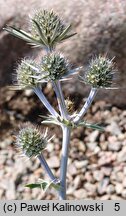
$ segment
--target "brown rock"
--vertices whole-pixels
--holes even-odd
[[[86,65],[89,61],[90,57],[94,56],[94,54],[103,53],[103,54],[107,52],[110,57],[116,56],[115,60],[119,69],[120,84],[121,88],[120,90],[116,90],[100,91],[99,96],[113,103],[122,106],[126,104],[124,97],[126,96],[126,92],[123,88],[126,83],[125,73],[126,61],[126,45],[125,41],[126,27],[126,2],[123,0],[117,1],[113,0],[109,1],[91,0],[87,1],[69,0],[71,1],[64,0],[60,1],[56,0],[40,0],[36,1],[32,0],[27,1],[23,0],[5,0],[7,1],[1,0],[0,3],[0,29],[6,25],[4,24],[12,25],[16,26],[20,28],[26,29],[28,21],[28,15],[38,8],[52,8],[62,16],[66,22],[73,22],[73,29],[79,34],[58,47],[66,54],[66,56],[70,58],[71,62],[77,65]],[[20,40],[9,35],[5,32],[1,31],[0,34],[0,44],[1,48],[0,61],[2,63],[0,67],[0,75],[1,85],[9,84],[11,79],[11,75],[16,61],[21,57],[25,56],[25,54],[30,55],[35,56],[38,50],[32,49],[24,42]],[[84,86],[77,82],[73,80],[74,84],[66,84],[66,88],[72,93],[76,90],[76,94],[84,96],[87,91]],[[33,50],[35,54],[33,55]]]

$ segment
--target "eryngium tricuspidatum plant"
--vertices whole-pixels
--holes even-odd
[[[66,26],[60,19],[53,11],[39,10],[31,19],[31,24],[30,33],[25,32],[17,29],[13,27],[6,27],[5,29],[10,33],[26,41],[31,44],[36,46],[45,47],[47,52],[45,56],[43,56],[40,63],[35,63],[35,61],[26,59],[21,62],[17,69],[17,86],[21,89],[29,88],[33,90],[44,105],[51,114],[47,117],[44,116],[45,120],[41,123],[50,124],[55,124],[61,126],[63,134],[62,148],[60,168],[60,175],[59,180],[54,176],[43,155],[42,152],[46,147],[50,139],[47,137],[47,132],[41,133],[39,129],[33,126],[26,125],[21,129],[17,138],[17,143],[22,153],[30,157],[34,156],[38,158],[42,166],[50,178],[53,183],[54,188],[58,190],[59,194],[59,199],[66,199],[66,179],[68,155],[69,151],[70,135],[72,129],[82,126],[102,131],[104,129],[102,127],[96,124],[89,123],[82,119],[89,108],[96,94],[100,88],[111,88],[113,83],[114,75],[115,71],[113,61],[109,59],[104,56],[99,56],[92,60],[84,76],[80,76],[81,80],[92,87],[89,95],[85,102],[80,111],[75,113],[73,108],[73,104],[69,101],[65,101],[65,100],[61,86],[61,81],[68,80],[68,76],[77,74],[80,68],[71,69],[71,68],[68,62],[63,56],[58,53],[54,51],[56,44],[74,35],[70,33],[71,25]],[[57,112],[50,103],[45,96],[42,91],[42,84],[45,82],[51,82],[54,91],[57,98],[58,106],[59,110]],[[40,184],[34,183],[26,186],[33,188],[37,187],[42,188]],[[58,188],[56,187],[58,182]]]
[[[37,11],[30,21],[31,21],[30,33],[24,31],[11,26],[6,26],[5,29],[11,34],[19,38],[24,40],[32,45],[37,46],[45,46],[48,50],[52,50],[55,46],[57,42],[58,43],[62,41],[75,35],[77,33],[71,33],[71,25],[66,26],[63,22],[53,11],[41,10],[39,11]]]
[[[81,80],[82,80],[86,83],[90,85],[91,87],[96,88],[110,88],[112,86],[115,73],[116,72],[114,66],[113,59],[111,59],[111,60],[104,56],[99,56],[94,59],[92,59],[92,60],[86,71],[84,76],[80,76]]]
[[[31,124],[26,124],[21,128],[17,137],[17,141],[16,142],[19,149],[22,154],[28,157],[35,157],[41,155],[42,151],[46,148],[48,143],[50,140],[50,139],[47,134],[47,129],[43,132],[38,128]]]

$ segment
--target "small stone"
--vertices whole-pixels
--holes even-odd
[[[84,143],[85,142],[79,141],[78,143],[78,147],[79,151],[82,151],[84,153],[86,151],[86,147]]]
[[[104,173],[100,170],[96,170],[93,172],[93,176],[96,181],[101,181],[104,177]]]
[[[100,198],[100,200],[109,200],[110,199],[110,195],[108,194],[106,194]],[[99,199],[99,197],[97,198]]]
[[[114,194],[110,196],[110,199],[113,200],[122,200],[122,198],[121,197],[116,195],[117,194]]]
[[[11,200],[16,198],[15,185],[13,181],[14,180],[9,180],[8,183],[6,193],[6,199],[7,199]]]
[[[118,141],[111,143],[108,144],[108,149],[113,151],[117,151],[117,152],[121,149],[122,145],[122,143]]]
[[[96,142],[99,135],[99,131],[97,130],[96,130],[94,131],[91,133],[90,132],[89,140],[91,143],[95,142],[95,140]]]
[[[126,198],[126,190],[125,188],[122,192],[122,196],[125,200]]]
[[[126,146],[124,146],[120,152],[118,154],[117,158],[118,162],[126,162]]]
[[[77,161],[78,160],[74,161],[75,167],[78,169],[82,169],[82,168],[87,166],[89,162],[87,161],[89,160]]]
[[[9,136],[9,138],[4,139],[4,141],[0,142],[0,147],[2,148],[6,148],[10,145],[11,145],[13,141],[11,136],[10,138]]]
[[[50,168],[59,168],[60,165],[60,161],[58,157],[56,156],[52,156],[51,158],[47,159],[47,162]]]
[[[27,89],[24,91],[24,95],[28,97],[32,96],[33,94],[33,90],[29,89]]]
[[[126,188],[126,177],[124,177],[123,182],[123,187]]]
[[[77,174],[77,170],[74,164],[75,163],[72,163],[68,165],[68,172],[71,176],[72,174],[72,176]]]
[[[102,168],[101,166],[101,171],[103,172],[105,176],[110,176],[111,172],[112,172],[112,168],[111,167],[107,167],[103,166]]]
[[[109,164],[116,160],[117,155],[114,153],[110,151],[106,151],[108,152],[100,152],[99,157],[101,158],[98,160],[98,164],[101,166]]]
[[[109,178],[105,177],[107,178],[105,178],[100,182],[98,183],[98,187],[97,188],[98,194],[102,195],[102,194],[106,193],[107,187],[109,183]]]
[[[86,144],[88,148],[89,149],[94,152],[97,146],[97,142],[88,142],[90,143],[86,142],[88,143]]]
[[[106,189],[107,194],[113,194],[115,192],[115,188],[111,183],[109,186],[108,184],[107,191]]]
[[[47,148],[48,153],[49,152],[53,152],[54,148],[54,144],[52,143],[48,143]]]
[[[74,180],[73,182],[74,184],[74,188],[77,189],[81,183],[81,179],[79,175],[77,175]]]
[[[92,184],[88,182],[87,181],[84,185],[84,187],[86,190],[88,194],[88,195],[92,196],[90,195],[95,196],[96,194],[96,185],[94,184]]]
[[[85,189],[78,189],[80,190],[76,190],[74,193],[75,197],[78,199],[83,199],[87,198],[87,193]]]
[[[118,125],[115,121],[112,121],[110,125],[106,127],[106,131],[110,132],[114,135],[118,135],[117,136],[121,134],[121,131]]]
[[[115,187],[116,192],[119,196],[122,192],[123,190],[123,185],[121,183],[117,183]]]
[[[85,174],[84,179],[88,182],[93,183],[94,181],[94,179],[91,172],[89,171],[88,170]]]

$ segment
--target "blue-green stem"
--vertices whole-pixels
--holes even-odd
[[[42,168],[43,166],[46,171],[52,182],[53,180],[53,183],[58,183],[59,181],[54,175],[48,165],[43,155],[44,154],[42,154],[38,156],[38,158],[42,166]]]
[[[96,88],[92,88],[88,97],[84,105],[77,116],[75,117],[74,122],[75,123],[77,124],[83,117],[84,116],[91,105],[95,97],[98,90]]]
[[[68,114],[67,109],[65,104],[65,100],[63,95],[60,83],[60,81],[55,81],[52,83],[56,94],[59,108],[61,115],[63,118],[63,119],[67,119],[68,121]]]
[[[51,114],[57,118],[59,115],[51,105],[42,92],[41,88],[37,87],[33,89],[36,95],[37,95],[40,100],[44,105],[50,113]]]
[[[59,192],[59,196],[60,200],[65,200],[66,198],[66,176],[67,170],[68,154],[69,150],[70,136],[71,129],[69,127],[63,126],[62,125],[63,135],[62,151],[61,159],[60,174],[60,182],[61,188]]]

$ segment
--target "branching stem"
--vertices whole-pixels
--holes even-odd
[[[96,88],[92,88],[88,97],[84,105],[77,116],[75,117],[74,122],[75,123],[77,124],[83,117],[86,113],[94,99],[94,97],[95,97],[98,90]]]

